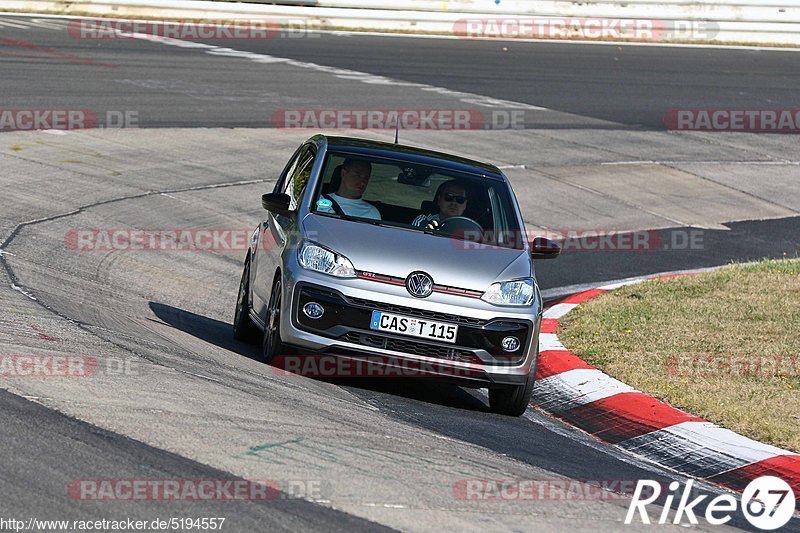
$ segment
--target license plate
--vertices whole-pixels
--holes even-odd
[[[386,331],[398,334],[451,343],[455,343],[458,329],[457,325],[450,324],[392,314],[379,311],[373,311],[370,325],[370,329],[380,331]]]

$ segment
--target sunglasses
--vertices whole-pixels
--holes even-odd
[[[451,202],[455,201],[459,204],[464,204],[467,200],[466,196],[459,195],[455,195],[450,193],[445,193],[444,196],[444,200],[447,202]]]

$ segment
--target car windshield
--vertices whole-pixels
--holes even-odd
[[[508,185],[502,181],[405,161],[334,152],[328,152],[322,175],[312,202],[312,213],[350,219],[361,222],[394,226],[462,240],[512,248],[522,248],[518,219]]]

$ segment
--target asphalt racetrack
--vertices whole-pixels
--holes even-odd
[[[576,237],[559,260],[537,264],[537,276],[545,295],[632,276],[723,265],[735,260],[796,255],[800,247],[800,162],[795,135],[665,131],[663,115],[675,109],[797,109],[800,54],[791,51],[493,42],[328,33],[289,39],[168,43],[143,38],[119,40],[76,39],[67,30],[67,19],[0,15],[0,89],[4,109],[76,109],[92,111],[103,125],[112,117],[136,117],[127,127],[61,131],[9,131],[0,133],[0,276],[0,354],[49,354],[95,358],[100,364],[92,375],[81,379],[5,377],[0,382],[0,518],[77,520],[226,517],[223,531],[292,530],[527,530],[614,531],[648,527],[623,524],[629,497],[610,491],[605,497],[568,500],[469,501],[453,489],[466,479],[510,479],[577,481],[684,480],[674,473],[602,443],[531,407],[520,419],[489,414],[484,392],[421,381],[375,380],[325,382],[281,373],[258,361],[257,348],[232,340],[231,326],[244,249],[180,252],[77,250],[69,236],[81,228],[222,228],[245,234],[264,217],[260,201],[297,145],[316,131],[274,128],[276,115],[298,109],[478,109],[482,112],[523,110],[523,130],[401,131],[401,142],[483,159],[501,166],[512,181],[529,230],[565,232]],[[273,480],[278,490],[269,501],[114,501],[79,498],[68,488],[84,479]],[[644,232],[648,247],[594,249],[581,237],[607,232]],[[700,530],[753,529],[740,514],[725,526],[697,525]],[[346,131],[341,133],[391,140],[393,130]],[[706,494],[722,493],[719,487],[700,484]],[[785,530],[800,530],[797,518]]]

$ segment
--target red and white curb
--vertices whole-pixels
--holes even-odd
[[[602,286],[566,297],[545,310],[540,333],[540,354],[532,404],[605,442],[622,448],[636,455],[685,475],[707,480],[740,492],[750,481],[761,476],[770,475],[782,478],[800,495],[800,455],[792,452],[752,440],[698,417],[672,407],[605,374],[565,348],[557,337],[559,319],[585,301],[622,286],[646,280],[640,279]],[[668,275],[648,279],[666,279],[676,275]]]

